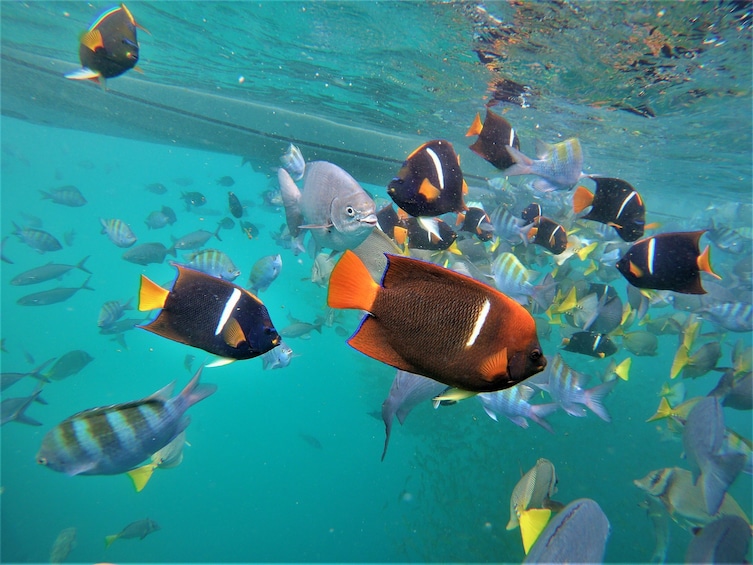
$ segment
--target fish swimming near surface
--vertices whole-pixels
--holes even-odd
[[[582,177],[583,155],[580,143],[577,138],[569,138],[564,141],[551,145],[541,142],[537,143],[537,154],[540,160],[534,160],[528,157],[514,147],[507,146],[506,149],[516,164],[505,170],[505,175],[510,176],[534,174],[543,179],[538,188],[543,191],[560,190],[570,190]]]
[[[133,469],[169,443],[189,425],[190,419],[185,413],[190,407],[213,394],[217,388],[213,384],[198,384],[203,366],[196,373],[180,394],[170,398],[174,387],[174,382],[141,400],[94,408],[77,413],[63,421],[45,435],[36,457],[37,463],[67,475],[109,475],[125,473]]]
[[[117,218],[109,219],[100,218],[100,222],[102,226],[102,233],[107,235],[110,240],[118,247],[127,248],[132,246],[138,239],[128,225],[123,221]]]
[[[510,387],[543,370],[546,364],[536,333],[535,321],[523,307],[503,294],[475,280],[434,264],[401,256],[389,255],[381,286],[373,280],[367,268],[355,254],[349,251],[344,253],[331,275],[328,293],[328,305],[335,308],[361,309],[368,313],[357,331],[348,341],[351,346],[369,356],[399,369],[425,376],[454,387],[470,392],[489,392]]]
[[[80,207],[85,205],[88,202],[78,188],[72,185],[69,185],[48,191],[40,190],[43,199],[48,199],[55,203],[71,207]]]
[[[105,79],[116,77],[135,67],[139,59],[139,44],[137,38],[136,27],[150,33],[137,23],[124,3],[103,11],[80,37],[79,56],[82,68],[66,74],[66,78],[77,80],[91,80],[101,83],[104,87]]]
[[[591,192],[583,186],[578,186],[573,195],[573,210],[577,214],[590,206],[590,211],[580,218],[596,221],[613,227],[624,241],[632,242],[643,236],[645,225],[645,205],[639,193],[628,183],[622,179],[590,176],[596,184],[595,192]]]
[[[85,262],[89,259],[89,255],[75,265],[49,263],[40,267],[34,268],[23,272],[11,279],[10,284],[17,286],[36,284],[55,279],[59,279],[64,275],[72,270],[77,269],[89,274],[92,274],[85,266]]]
[[[302,229],[310,231],[317,248],[326,248],[338,251],[354,248],[364,241],[377,224],[374,201],[351,175],[336,165],[323,161],[317,161],[307,164],[304,179],[304,189],[300,191],[287,171],[282,168],[277,171],[286,212],[288,227],[294,238]]]
[[[138,310],[162,309],[156,319],[146,325],[140,327],[168,339],[203,349],[227,360],[241,360],[258,356],[278,345],[281,339],[270,318],[267,309],[258,298],[246,290],[227,281],[172,263],[179,271],[170,291],[160,287],[142,275]]]
[[[148,518],[131,523],[126,526],[122,531],[117,534],[105,536],[105,545],[107,549],[116,539],[133,539],[138,538],[142,540],[149,534],[161,529],[159,525],[154,521]]]
[[[629,283],[639,288],[661,290],[672,290],[676,292],[688,294],[706,294],[701,284],[700,272],[704,271],[717,278],[721,278],[713,272],[710,263],[708,245],[702,253],[699,248],[699,242],[704,230],[692,232],[679,232],[659,234],[637,241],[617,262],[616,267]]]
[[[75,287],[71,288],[65,287],[61,287],[30,294],[22,297],[17,300],[17,304],[25,306],[37,306],[48,305],[66,301],[80,290],[95,290],[87,285],[91,277],[88,277],[80,287]]]
[[[397,206],[412,216],[436,216],[449,212],[463,212],[466,208],[462,198],[469,191],[463,176],[458,157],[451,143],[440,139],[424,143],[409,155],[396,175],[388,184],[387,192]]]
[[[516,163],[506,149],[509,145],[518,150],[520,149],[520,141],[515,130],[507,120],[487,108],[485,120],[481,123],[480,116],[477,114],[465,137],[478,135],[478,139],[470,146],[471,150],[500,170],[504,170]]]

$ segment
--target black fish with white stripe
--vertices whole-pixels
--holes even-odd
[[[615,178],[597,177],[589,177],[597,184],[594,194],[582,186],[578,186],[573,196],[573,208],[575,213],[579,213],[590,205],[590,211],[582,218],[599,222],[614,227],[620,237],[625,241],[634,241],[643,236],[645,227],[645,205],[640,195],[630,184],[623,180]]]
[[[247,359],[261,355],[280,344],[281,339],[272,322],[265,306],[257,297],[241,287],[213,276],[172,263],[179,271],[171,290],[164,289],[142,275],[139,297],[139,310],[162,309],[156,318],[142,328],[171,340],[197,347],[231,361]]]

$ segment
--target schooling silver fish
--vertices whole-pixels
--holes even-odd
[[[294,236],[297,236],[296,230],[304,229],[310,231],[318,249],[322,247],[340,251],[354,248],[364,241],[377,224],[375,203],[352,176],[336,165],[323,161],[315,161],[307,165],[304,180],[304,188],[302,192],[298,189],[289,173],[282,168],[277,171],[285,207],[288,226]]]

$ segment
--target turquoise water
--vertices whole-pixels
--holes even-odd
[[[552,460],[558,472],[560,502],[586,497],[598,501],[611,523],[606,562],[642,562],[650,559],[655,542],[641,492],[631,483],[656,468],[686,465],[681,441],[663,441],[662,424],[644,422],[655,411],[678,344],[675,335],[660,336],[657,357],[634,357],[630,375],[605,401],[613,422],[554,413],[549,419],[555,433],[490,420],[475,399],[434,411],[428,402],[414,409],[404,426],[395,425],[386,459],[380,464],[385,429],[378,413],[395,371],[352,350],[331,326],[307,339],[287,340],[298,356],[283,370],[262,371],[259,358],[205,370],[203,380],[219,385],[216,394],[191,409],[184,462],[175,469],[157,470],[146,488],[137,494],[126,476],[67,477],[36,465],[35,456],[44,433],[79,410],[143,398],[175,379],[182,388],[192,375],[183,366],[187,353],[202,361],[205,354],[138,329],[125,333],[126,347],[98,333],[97,317],[104,302],[136,297],[140,274],[166,284],[176,273],[167,263],[143,267],[121,260],[122,251],[101,234],[99,218],[120,218],[131,225],[141,244],[214,227],[226,213],[226,191],[215,182],[227,174],[236,181],[231,189],[247,204],[245,219],[260,227],[259,237],[249,240],[236,228],[211,243],[233,257],[244,284],[253,263],[265,254],[282,253],[282,274],[261,297],[278,329],[286,327],[288,313],[309,323],[325,311],[326,291],[310,282],[312,259],[277,247],[269,234],[285,222],[284,212],[261,205],[277,162],[255,173],[239,156],[32,123],[2,115],[2,237],[10,235],[2,253],[14,262],[1,264],[3,371],[23,371],[77,348],[95,357],[80,373],[43,388],[47,405],[33,404],[27,411],[42,427],[10,423],[2,427],[2,562],[46,562],[57,533],[75,526],[78,540],[68,562],[449,562],[520,562],[524,556],[518,531],[506,531],[511,489],[540,456]],[[722,224],[738,229],[751,228],[750,28],[734,21],[731,2],[717,7],[691,2],[624,4],[532,4],[529,11],[491,3],[486,7],[517,27],[519,42],[506,46],[505,77],[536,88],[535,108],[497,105],[521,132],[524,153],[533,153],[533,140],[579,136],[587,153],[584,170],[623,177],[641,191],[660,231],[702,229],[710,212]],[[479,20],[475,4],[268,3],[164,3],[129,3],[130,10],[153,35],[141,34],[143,81],[257,100],[296,111],[394,133],[448,138],[459,147],[472,116],[483,108],[492,71],[478,62]],[[104,5],[46,2],[2,4],[2,46],[77,63],[75,37]],[[33,308],[16,305],[21,296],[57,285],[10,286],[14,275],[47,262],[75,264],[87,255],[93,291],[82,290],[63,303]],[[629,49],[654,24],[677,44],[707,47],[694,58],[666,61],[664,81],[650,84],[640,74],[614,71]],[[37,222],[58,238],[75,229],[74,244],[41,256],[11,235],[14,226]],[[143,540],[118,540],[105,552],[103,537],[147,516],[162,527]],[[40,198],[38,190],[77,185],[89,203],[70,209]],[[749,517],[753,511],[751,476],[741,474],[729,491]],[[682,561],[692,534],[671,523],[668,561]],[[564,353],[567,363],[598,380],[609,361]],[[142,221],[164,204],[176,209],[176,225],[150,232]],[[731,288],[737,257],[712,248],[712,264]],[[750,439],[750,413],[725,409],[725,424]],[[714,372],[687,383],[687,398],[708,392],[718,381]],[[181,190],[201,191],[209,202],[197,212],[184,211]],[[609,107],[605,100],[635,107],[647,100],[657,117],[650,119]],[[750,333],[721,335],[724,367],[736,340],[751,344]],[[36,384],[28,378],[4,392],[3,398],[29,395]],[[542,346],[550,361],[562,341],[556,327]],[[386,168],[383,185],[362,184],[374,197],[386,198],[385,186],[395,171]],[[344,311],[336,324],[352,332],[358,325],[357,313]],[[78,287],[88,275],[72,270],[59,285]],[[715,22],[704,37],[689,22]],[[157,181],[169,188],[163,196],[144,189]],[[612,283],[625,298],[622,277]],[[656,317],[672,309],[651,308]],[[531,178],[516,177],[514,188]],[[614,359],[631,356],[623,348]]]

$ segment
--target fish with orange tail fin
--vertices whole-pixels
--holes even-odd
[[[508,145],[520,150],[520,142],[515,130],[507,120],[487,108],[485,120],[481,123],[479,113],[475,117],[474,121],[467,132],[466,136],[478,135],[478,139],[468,148],[500,170],[504,170],[512,166],[515,162],[506,149]]]
[[[581,185],[577,187],[573,196],[573,211],[578,214],[586,208],[592,208],[582,218],[599,222],[614,227],[620,237],[625,241],[635,241],[644,235],[645,223],[645,205],[639,193],[628,183],[622,179],[590,176],[597,185],[594,194]]]
[[[629,283],[638,288],[673,291],[688,294],[706,294],[701,284],[700,272],[704,271],[717,278],[721,278],[712,271],[709,255],[709,245],[700,253],[699,241],[705,230],[690,232],[677,232],[660,234],[639,240],[627,251],[617,263],[616,267]]]
[[[434,264],[401,256],[389,255],[381,285],[374,282],[365,266],[355,254],[346,251],[332,272],[328,292],[328,305],[335,308],[361,309],[368,312],[357,331],[348,341],[351,346],[369,356],[399,369],[422,375],[469,392],[489,392],[510,387],[543,370],[546,364],[536,332],[535,322],[526,309],[505,295],[477,281]]]

